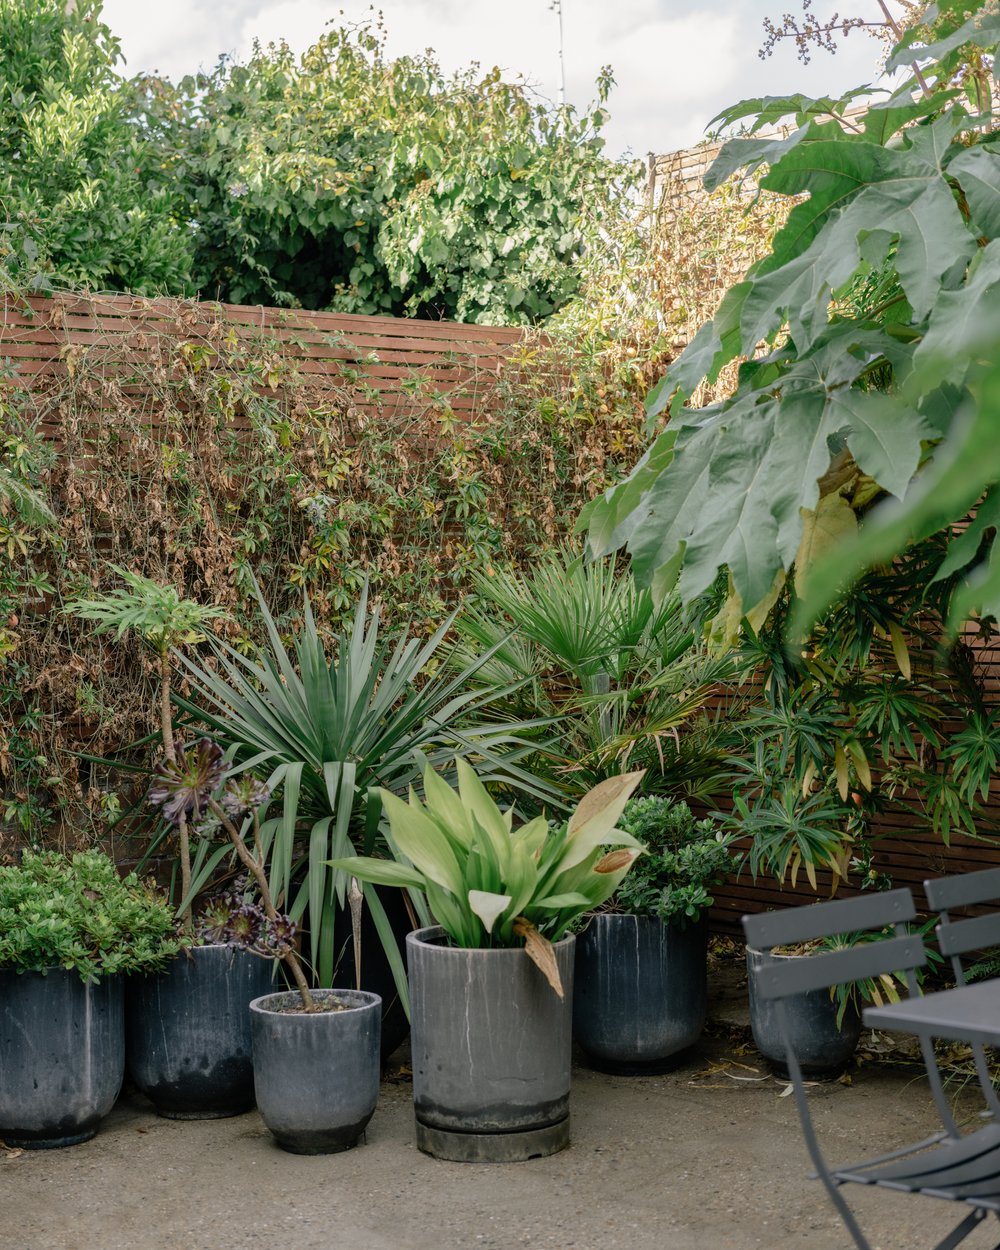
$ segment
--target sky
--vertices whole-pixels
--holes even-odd
[[[610,99],[611,120],[604,131],[610,155],[665,153],[697,144],[712,116],[724,107],[746,97],[800,91],[820,96],[876,80],[880,46],[874,39],[853,31],[835,57],[818,49],[809,65],[802,65],[787,44],[765,61],[757,56],[764,37],[761,19],[802,10],[799,0],[562,0],[566,99],[581,108],[594,99],[596,77],[602,66],[610,63],[617,82]],[[368,2],[342,0],[176,0],[158,5],[127,0],[104,0],[104,19],[121,41],[126,73],[155,72],[174,78],[212,67],[223,52],[244,60],[256,38],[265,43],[284,39],[297,51],[306,49],[332,20],[360,21],[372,12]],[[434,50],[446,71],[478,61],[485,69],[497,65],[511,77],[523,76],[545,97],[558,101],[560,88],[558,0],[382,0],[390,55]],[[848,11],[877,17],[876,0],[847,0]],[[814,0],[813,10],[822,19],[838,7],[827,0]]]

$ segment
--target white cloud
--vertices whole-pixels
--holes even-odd
[[[787,45],[766,62],[757,58],[763,14],[777,12],[778,0],[712,0],[677,16],[667,13],[661,0],[563,0],[567,93],[571,102],[583,107],[593,98],[596,76],[603,64],[612,64],[618,84],[611,97],[611,122],[606,133],[611,154],[661,152],[698,142],[707,121],[723,107],[747,96],[802,91],[817,95],[840,90],[875,76],[877,45],[855,34],[835,58],[819,51],[810,66],[801,65]],[[265,42],[283,38],[296,50],[304,50],[343,9],[346,21],[362,21],[373,11],[364,0],[176,0],[169,6],[139,5],[133,0],[105,0],[104,19],[121,38],[130,73],[154,69],[173,77],[213,66],[219,54],[231,51],[245,58],[255,37]],[[550,100],[559,96],[558,21],[546,0],[387,0],[380,0],[388,31],[390,55],[433,48],[447,71],[459,69],[474,61],[526,77]],[[830,6],[830,0],[817,0],[817,13]]]

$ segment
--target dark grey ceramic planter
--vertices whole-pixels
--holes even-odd
[[[311,991],[318,1000],[332,996],[350,1004],[350,1010],[307,1014],[279,1010],[302,1002],[297,991],[264,996],[251,1003],[254,1072],[258,1107],[265,1123],[280,1147],[297,1154],[335,1153],[355,1146],[375,1110],[379,1090],[382,1001],[377,994],[358,990],[321,989]]]
[[[592,917],[585,931],[578,936],[576,947],[573,1017],[574,1036],[594,1068],[629,1075],[664,1071],[678,1064],[684,1051],[696,1042],[704,1026],[707,1007],[706,971],[707,931],[703,922],[682,928],[652,918],[623,914],[602,914]]]
[[[66,1146],[93,1138],[100,1120],[111,1111],[120,1089],[124,1072],[123,990],[119,977],[104,977],[99,985],[85,985],[76,972],[53,968],[45,974],[0,971],[0,1138],[9,1145],[32,1149]]]
[[[551,1154],[569,1144],[569,1117],[574,937],[565,938],[553,947],[566,997],[561,1000],[522,949],[462,949],[448,946],[442,928],[417,930],[406,937],[411,1000],[411,1048],[418,1147],[436,1157],[458,1161],[513,1162]]]
[[[253,1071],[249,1003],[272,989],[272,961],[223,945],[209,945],[182,952],[164,974],[130,977],[126,990],[126,1057],[128,1073],[139,1089],[151,1100],[158,1114],[175,1120],[220,1118],[244,1113],[254,1106]]]
[[[792,996],[784,1000],[792,1046],[804,1075],[830,1075],[843,1070],[854,1054],[860,1037],[861,1019],[856,1009],[848,1005],[841,1028],[836,1023],[837,1005],[827,989],[819,989]],[[746,955],[751,1029],[756,1047],[768,1063],[783,1073],[787,1072],[786,1051],[780,1035],[775,1002],[760,998],[756,992],[756,973],[767,957],[760,951],[747,946]],[[772,955],[777,960],[807,958],[808,955]]]

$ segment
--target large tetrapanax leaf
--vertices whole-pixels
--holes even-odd
[[[808,199],[794,208],[773,242],[771,254],[752,268],[746,280],[728,290],[713,321],[705,324],[668,372],[666,383],[655,401],[661,411],[675,389],[689,395],[704,377],[715,378],[726,363],[774,335],[786,320],[800,353],[809,347],[827,324],[831,297],[861,266],[883,263],[894,240],[899,280],[917,318],[928,313],[946,275],[973,255],[976,243],[958,208],[943,167],[966,116],[960,109],[910,133],[904,150],[887,149],[876,143],[838,138],[800,143],[784,154],[761,185],[787,195],[808,194]]]
[[[959,182],[970,212],[973,228],[986,237],[996,237],[1000,232],[1000,152],[995,144],[982,143],[962,151],[949,162],[948,173]]]
[[[721,430],[709,468],[709,487],[698,506],[697,521],[687,541],[680,585],[682,598],[693,598],[711,585],[720,566],[726,563],[732,572],[734,584],[746,603],[751,605],[766,594],[779,565],[777,554],[777,524],[771,511],[767,480],[770,454],[776,443],[775,430],[776,404],[772,401],[750,407],[727,419]]]
[[[881,392],[844,388],[834,398],[835,422],[839,417],[846,431],[847,444],[860,468],[879,483],[888,492],[898,497],[904,495],[920,461],[922,440],[930,436],[931,431],[918,411]]]
[[[1000,482],[1000,418],[1000,367],[995,367],[982,383],[975,398],[971,397],[947,438],[938,445],[930,461],[903,501],[889,500],[878,506],[859,530],[857,538],[820,563],[811,571],[793,623],[796,630],[803,631],[864,569],[887,561],[908,545],[963,520],[988,488]],[[1000,569],[977,569],[970,573],[977,593],[964,597],[963,609],[967,612],[975,607],[993,614],[1000,612]]]
[[[987,352],[1000,337],[1000,239],[994,239],[977,254],[969,268],[967,281],[956,290],[944,292],[939,296],[922,340],[917,347],[913,358],[919,387],[926,389],[945,380],[961,383],[965,380],[970,360]]]

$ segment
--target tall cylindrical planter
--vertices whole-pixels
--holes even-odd
[[[158,1114],[172,1119],[206,1119],[233,1116],[250,1110],[255,1105],[249,1003],[273,988],[272,961],[221,944],[198,947],[180,954],[164,974],[130,977],[126,992],[126,1051],[128,1071],[137,1087],[151,1100]]]
[[[663,1071],[675,1066],[683,1052],[697,1041],[704,1026],[707,1008],[706,968],[707,954],[707,931],[703,922],[681,928],[654,918],[623,914],[601,914],[594,916],[576,943],[573,1020],[574,1036],[594,1068],[629,1075]]]
[[[333,999],[345,1005],[345,1009],[312,1013],[300,1012],[301,1000],[297,991],[266,995],[251,1003],[254,1072],[259,1113],[280,1147],[297,1154],[335,1153],[355,1146],[375,1110],[379,1090],[382,1001],[377,994],[358,990],[322,989],[312,991],[318,1001]]]
[[[93,1138],[100,1120],[111,1111],[120,1089],[124,1072],[123,989],[119,976],[105,976],[98,985],[84,984],[77,972],[51,968],[47,973],[0,971],[0,1138],[9,1145],[32,1149],[66,1146]]]
[[[476,1162],[513,1162],[551,1154],[568,1145],[574,937],[564,938],[553,947],[565,995],[561,1000],[523,949],[464,949],[449,946],[443,929],[436,927],[414,931],[406,937],[411,1001],[411,1049],[418,1148],[441,1159]]]
[[[841,1071],[849,1062],[857,1047],[861,1030],[861,1017],[854,1004],[848,1004],[841,1026],[837,1026],[837,1004],[827,989],[817,989],[783,999],[792,1047],[804,1074],[823,1075]],[[749,1009],[753,1040],[759,1052],[773,1066],[782,1072],[787,1072],[786,1052],[779,1026],[776,1001],[761,998],[756,991],[756,973],[768,958],[779,960],[809,958],[808,954],[802,955],[767,955],[749,946],[746,950]]]

